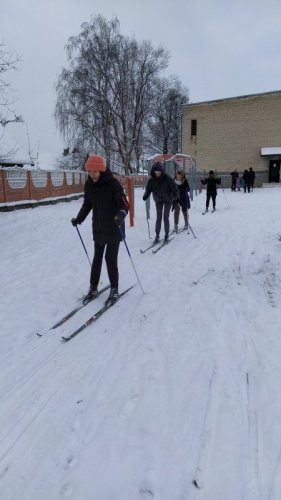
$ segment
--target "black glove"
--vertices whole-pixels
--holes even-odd
[[[117,225],[120,229],[122,225],[125,218],[127,214],[126,214],[125,210],[120,210],[116,215],[114,218],[114,221],[116,225]]]
[[[176,205],[179,204],[179,200],[177,199],[178,200],[174,200],[172,204],[172,211],[174,211]]]
[[[77,218],[76,218],[72,218],[71,221],[72,224],[75,228],[79,223]]]
[[[143,201],[146,201],[148,199],[148,195],[147,197],[146,192],[143,196]]]

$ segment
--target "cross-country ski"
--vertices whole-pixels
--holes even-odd
[[[143,254],[147,252],[149,250],[162,243],[162,240],[160,239],[156,242],[154,242],[149,245],[149,246],[144,249],[140,249],[140,252]]]
[[[168,239],[163,241],[161,245],[159,246],[154,250],[152,250],[152,253],[155,254],[157,253],[171,242],[174,238],[175,237],[169,237]]]
[[[85,321],[82,325],[72,332],[68,334],[66,333],[62,335],[62,339],[65,341],[69,341],[75,337],[89,326],[96,321],[108,310],[114,305],[116,304],[117,300],[107,303],[101,308],[93,315]],[[118,300],[122,297],[134,287],[132,286],[119,294]]]
[[[40,337],[44,336],[44,335],[53,330],[57,328],[63,324],[67,321],[79,311],[84,307],[87,305],[104,292],[110,288],[110,285],[105,286],[99,290],[99,295],[98,293],[97,297],[93,297],[89,300],[85,301],[81,304],[73,309],[51,327],[47,329],[37,332],[37,335]]]

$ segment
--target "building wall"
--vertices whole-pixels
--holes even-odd
[[[269,158],[260,156],[262,147],[281,147],[281,91],[267,93],[186,105],[183,109],[182,140],[182,152],[196,157],[199,171],[207,171],[211,169],[221,172],[230,172],[236,168],[240,172],[247,168],[252,167],[263,181],[266,181],[269,164]],[[191,137],[191,119],[197,120],[197,137]]]

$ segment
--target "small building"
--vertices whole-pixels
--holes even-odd
[[[22,147],[13,139],[11,135],[1,128],[0,131],[0,166],[5,168],[10,167],[22,167],[26,165],[33,167],[35,162],[30,157],[26,150]]]
[[[0,167],[8,168],[9,167],[34,167],[35,164],[34,161],[29,159],[29,158],[22,156],[14,156],[12,154],[10,158],[1,158],[0,156]]]
[[[165,170],[169,175],[174,176],[177,169],[181,169],[188,174],[192,169],[196,170],[196,159],[190,155],[186,155],[181,153],[172,154],[166,153],[168,154],[155,154],[147,159],[148,171],[149,173],[153,163],[160,161],[159,162],[163,163]]]
[[[265,182],[279,182],[280,178],[281,150],[281,90],[269,92],[228,98],[202,102],[183,104],[182,133],[182,152],[197,157],[197,170],[201,172],[207,172],[211,169],[225,176],[230,179],[229,173],[236,169],[241,173],[246,169],[252,167],[256,174],[257,186]]]

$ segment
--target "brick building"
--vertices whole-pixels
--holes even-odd
[[[252,167],[256,173],[256,184],[260,185],[264,182],[278,182],[280,178],[281,148],[281,90],[271,92],[235,97],[203,102],[193,103],[183,105],[182,132],[182,153],[197,157],[197,167],[200,172],[207,172],[211,169],[225,175],[226,179],[230,179],[229,173],[235,169],[242,173],[247,168]]]

